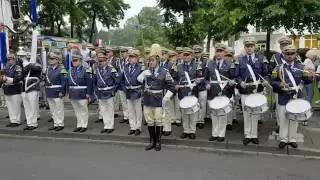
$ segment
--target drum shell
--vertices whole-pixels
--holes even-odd
[[[286,106],[286,112],[287,110],[286,115],[287,119],[295,121],[305,121],[307,120],[312,116],[311,105],[310,106],[308,109],[302,112],[292,112],[288,111],[288,107],[289,103]],[[291,102],[291,103],[295,101],[296,100],[292,100],[288,102]],[[304,100],[302,100],[306,102],[308,101]],[[301,99],[297,99],[300,100],[301,102]],[[299,104],[296,105],[299,106]]]
[[[184,114],[189,114],[187,115],[192,114],[193,114],[197,112],[197,110],[198,112],[200,108],[200,104],[198,103],[193,106],[189,108],[181,108],[181,113]]]
[[[200,107],[200,105],[197,98],[195,96],[191,97],[192,96],[187,96],[182,99],[181,100],[179,105],[181,110],[181,113],[186,114],[193,114],[198,111],[199,111]],[[185,98],[193,98],[193,100],[197,99],[195,100],[197,101],[192,101],[190,102],[182,100]],[[187,105],[187,106],[184,105],[188,104]]]
[[[250,114],[260,114],[264,113],[269,110],[267,99],[264,95],[260,94],[250,94],[245,101],[244,108],[244,110],[248,112]],[[250,103],[250,98],[255,98],[256,101],[262,104],[258,104],[255,106],[249,106],[248,104],[248,100]],[[264,103],[261,103],[262,102]]]
[[[232,111],[232,107],[231,102],[229,98],[226,97],[224,98],[229,100],[224,102],[226,104],[223,107],[219,108],[216,107],[215,108],[214,103],[218,103],[214,100],[217,98],[220,98],[218,97],[217,97],[207,103],[209,103],[210,112],[215,116],[222,116],[226,115]],[[223,95],[222,97],[224,97]]]

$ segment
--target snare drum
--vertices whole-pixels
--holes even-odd
[[[197,98],[194,96],[187,96],[181,99],[179,104],[182,112],[184,114],[193,114],[199,110],[200,108],[200,104],[198,102],[198,98]]]
[[[291,100],[287,103],[286,108],[287,113],[287,117],[289,120],[298,121],[304,121],[309,119],[312,115],[311,106],[309,102],[303,99],[295,99]]]
[[[225,96],[217,96],[219,97],[215,97],[213,100],[209,101],[209,107],[214,115],[217,116],[222,116],[226,115],[231,112],[232,108],[231,102],[229,98]]]
[[[261,114],[265,112],[269,109],[268,106],[267,100],[266,96],[265,96],[261,94],[256,93],[249,95],[245,100],[245,110],[246,110],[251,114]]]

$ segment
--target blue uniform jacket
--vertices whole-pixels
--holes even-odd
[[[282,74],[283,73],[279,73],[281,68],[281,66],[277,66],[275,69],[276,73],[276,76],[273,76],[272,83],[272,85],[274,92],[278,93],[278,101],[279,105],[286,105],[289,101],[289,100],[294,98],[292,97],[298,93],[295,90],[285,91],[280,87],[281,81],[280,77],[283,77]],[[303,70],[303,65],[299,63],[294,63],[293,68],[292,68],[286,63],[284,64],[283,65],[284,73],[284,81],[291,87],[293,87],[292,83],[289,78],[288,74],[285,69],[289,70],[292,74],[294,78],[296,84],[298,87],[303,79],[303,72],[300,71],[295,69],[295,68]],[[301,98],[302,96],[302,92],[299,88],[298,96],[297,97]]]
[[[139,64],[127,64],[124,68],[123,76],[122,81],[125,85],[125,91],[127,99],[131,100],[135,100],[136,99],[141,98],[142,94],[142,89],[141,84],[137,79],[137,78],[142,71],[142,66]]]
[[[186,80],[185,72],[189,72],[188,73],[192,84],[196,78],[202,77],[202,68],[198,66],[195,62],[191,62],[188,66],[186,63],[180,64],[179,63],[177,70],[178,68],[177,75],[177,79],[175,79],[177,85],[188,85],[187,78]],[[197,87],[198,88],[197,86],[192,89],[188,87],[180,87],[178,90],[178,98],[181,99],[184,97],[189,95],[189,94],[193,95],[198,96],[199,89],[198,91]]]
[[[15,64],[11,66],[8,63],[4,70],[4,75],[7,77],[13,78],[13,83],[11,84],[4,84],[3,86],[4,94],[7,95],[12,95],[21,94],[22,90],[22,82],[23,80],[22,67],[17,64]]]
[[[111,65],[108,65],[104,67],[100,66],[97,66],[95,70],[94,77],[94,88],[98,97],[98,99],[108,99],[115,96],[116,92],[120,82],[120,76],[116,69]]]
[[[46,91],[46,96],[49,98],[57,98],[59,97],[59,93],[63,93],[62,94],[64,97],[66,93],[67,83],[68,78],[67,76],[67,72],[63,65],[57,65],[53,67],[48,67],[47,69],[45,81]]]
[[[163,68],[157,67],[154,72],[150,71],[152,72],[151,76],[148,76],[145,81],[145,87],[144,85],[145,90],[143,94],[143,101],[144,105],[154,107],[162,107],[163,91],[165,89],[170,91],[174,93],[175,89],[174,82],[169,72]],[[153,90],[158,91],[160,92],[152,92],[150,91],[155,91]]]
[[[208,91],[207,99],[211,100],[215,97],[221,92],[221,88],[219,84],[214,83],[210,83],[210,81],[217,81],[217,78],[215,70],[216,69],[219,71],[220,75],[226,76],[226,77],[230,79],[234,79],[235,73],[235,68],[234,64],[230,61],[223,60],[221,67],[219,69],[219,66],[216,61],[209,61],[208,64],[207,70],[205,76],[205,80],[206,84],[211,84],[211,88]],[[222,91],[222,95],[224,95],[230,98],[231,98],[234,92],[234,87],[227,84]],[[222,81],[226,81],[226,79],[222,77],[221,78]]]
[[[167,60],[163,62],[160,62],[160,66],[159,64],[160,68],[163,68],[169,72],[170,72],[172,68],[172,64],[173,63],[169,62],[169,60]]]
[[[72,67],[70,72],[68,76],[68,82],[67,91],[69,94],[69,98],[72,100],[79,100],[88,98],[85,96],[87,95],[92,96],[92,79],[91,70],[90,68],[86,68],[81,65],[82,66],[76,67]]]
[[[253,85],[248,85],[244,88],[240,87],[240,83],[242,82],[251,83],[253,82],[251,75],[247,66],[247,64],[251,65],[257,80],[260,78],[258,74],[259,74],[267,80],[269,79],[268,74],[268,66],[267,61],[264,57],[263,55],[259,55],[255,54],[255,62],[250,62],[247,56],[241,56],[237,66],[235,72],[236,79],[238,84],[237,88],[239,89],[240,94],[251,94],[253,93],[255,88],[257,88]],[[259,83],[257,90],[257,92],[262,92],[264,87],[260,84]]]
[[[42,66],[38,63],[30,63],[24,67],[23,68],[24,81],[23,82],[23,91],[25,91],[25,84],[27,83],[27,85],[28,87],[32,84],[38,81],[34,79],[31,80],[29,78],[26,83],[27,78],[28,78],[28,73],[30,78],[31,77],[38,78],[39,80],[39,82],[34,85],[30,88],[28,90],[26,93],[33,91],[40,91],[40,82],[42,74]],[[29,75],[29,71],[30,73]]]

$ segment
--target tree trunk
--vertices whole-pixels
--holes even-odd
[[[93,38],[92,40],[94,34],[95,28],[95,21],[96,17],[96,13],[94,10],[93,14],[91,28],[89,39],[89,42],[92,43],[94,42],[92,42]]]
[[[55,24],[53,23],[55,23],[53,18],[50,18],[51,20],[50,35],[54,35],[54,28]]]
[[[267,28],[266,43],[266,50],[265,55],[269,61],[271,59],[270,54],[271,56],[270,50],[270,46],[271,34],[272,32],[270,28]]]
[[[209,29],[208,31],[207,43],[206,48],[206,52],[210,53],[210,47],[211,43],[212,35]]]
[[[70,35],[72,39],[74,35],[73,28],[74,26],[72,21],[71,20],[70,31]]]
[[[73,38],[74,34],[73,30],[74,26],[74,20],[72,19],[73,17],[73,8],[74,4],[73,0],[71,0],[69,1],[70,5],[70,14],[69,12],[70,16],[70,37]]]
[[[62,37],[61,27],[62,23],[57,23],[58,36],[61,37]]]

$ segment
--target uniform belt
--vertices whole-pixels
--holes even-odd
[[[163,90],[157,90],[145,89],[145,91],[151,93],[158,94],[163,92]]]
[[[219,81],[221,82],[217,81],[210,81],[210,84],[216,84],[228,82],[229,81]]]
[[[53,85],[49,86],[46,86],[46,88],[51,88],[49,89],[56,88],[62,88],[62,85]]]
[[[88,87],[86,86],[71,86],[68,88],[73,89],[86,89]]]
[[[102,88],[98,88],[98,90],[103,91],[114,89],[114,86],[107,86],[109,87]]]
[[[141,88],[141,85],[137,85],[139,86],[126,86],[126,89],[136,89]]]

